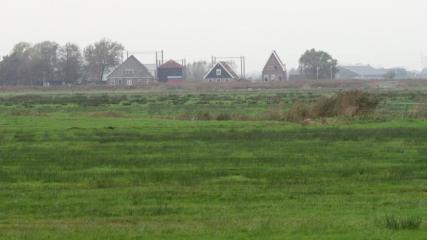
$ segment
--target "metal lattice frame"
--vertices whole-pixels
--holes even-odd
[[[214,66],[217,62],[218,64],[218,60],[239,60],[240,62],[240,78],[241,80],[245,80],[246,78],[246,58],[245,56],[235,57],[220,57],[212,56],[212,66]]]

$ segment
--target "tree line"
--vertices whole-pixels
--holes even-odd
[[[56,42],[48,41],[41,42],[33,45],[27,42],[23,42],[16,44],[8,55],[4,56],[0,64],[0,85],[17,86],[71,85],[97,83],[102,82],[105,78],[106,70],[109,70],[117,66],[122,62],[125,48],[121,43],[105,39],[100,40],[82,49],[77,45],[72,43],[67,43],[62,46]],[[186,65],[186,74],[187,80],[201,80],[209,67],[208,63],[204,61],[197,61]]]
[[[4,57],[0,63],[0,85],[10,85],[14,86],[21,85],[31,86],[50,85],[78,84],[81,83],[102,81],[105,69],[116,66],[121,62],[125,48],[122,44],[107,39],[103,39],[86,47],[82,50],[78,45],[71,43],[67,43],[62,46],[55,42],[50,41],[46,41],[32,45],[26,42],[22,42],[15,45],[10,53]]]
[[[114,68],[122,62],[125,49],[123,45],[117,42],[106,39],[102,39],[82,49],[78,45],[71,43],[67,43],[62,46],[56,42],[48,41],[41,42],[33,45],[27,42],[23,42],[16,44],[8,55],[4,56],[0,64],[0,85],[19,86],[73,85],[77,84],[98,83],[104,80],[106,70]],[[299,73],[306,79],[325,79],[334,78],[337,71],[337,60],[333,59],[328,53],[312,49],[306,51],[301,57],[299,63]],[[209,67],[209,63],[202,61],[191,63],[186,66],[186,76],[187,80],[201,80]]]

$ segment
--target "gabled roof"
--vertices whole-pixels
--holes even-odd
[[[233,75],[233,78],[238,79],[239,79],[239,76],[237,74],[228,63],[224,62],[220,62],[220,63],[227,71],[232,77]]]
[[[382,76],[388,72],[384,69],[376,69],[369,65],[355,65],[353,66],[340,66],[338,67],[352,72],[358,75],[363,76]]]
[[[183,68],[183,66],[175,61],[174,60],[170,60],[165,63],[159,66],[159,69],[172,69]]]
[[[108,79],[109,75],[116,69],[113,67],[106,67],[104,71],[103,77],[102,81],[108,81]]]
[[[132,55],[116,68],[112,73],[108,75],[107,79],[114,78],[125,78],[129,77],[134,78],[153,78],[153,76],[145,65],[142,64],[136,57]],[[133,76],[125,75],[124,72],[126,69],[130,69],[134,70],[134,74],[130,74]]]
[[[267,66],[270,62],[271,58],[272,59],[276,60],[279,64],[281,68],[282,71],[287,71],[286,66],[282,61],[280,57],[278,55],[276,51],[274,50],[270,56],[264,68],[264,72]]]
[[[224,62],[219,62],[217,63],[209,69],[209,70],[205,75],[203,79],[206,79],[212,71],[218,67],[218,66],[224,69],[228,74],[230,76],[234,79],[239,79],[239,77],[231,67],[228,63]]]

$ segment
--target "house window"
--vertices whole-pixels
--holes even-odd
[[[276,80],[276,75],[274,74],[271,75],[271,79],[272,81]]]
[[[132,80],[127,80],[127,84],[128,86],[132,86],[133,84]]]
[[[216,72],[216,76],[221,76],[222,74],[222,70],[221,69],[217,69]]]
[[[274,70],[278,70],[278,67],[276,66],[274,66]]]
[[[125,69],[124,72],[125,75],[133,75],[134,74],[134,70],[132,69]]]

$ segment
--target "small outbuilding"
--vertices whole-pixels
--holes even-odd
[[[132,55],[127,59],[120,65],[107,77],[107,81],[109,85],[118,86],[131,86],[148,84],[154,82],[154,78],[146,66],[141,63],[137,58]]]
[[[240,79],[239,77],[228,63],[224,62],[218,62],[208,71],[204,77],[204,80],[206,80],[210,82],[227,82]]]
[[[269,58],[264,68],[262,73],[262,77],[263,81],[267,82],[270,81],[278,81],[287,80],[287,70],[285,65],[282,61],[275,50],[273,52]]]
[[[183,65],[180,64],[173,60],[170,60],[165,63],[159,66],[157,72],[159,81],[162,82],[174,81],[175,82],[184,80],[184,69]]]

